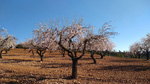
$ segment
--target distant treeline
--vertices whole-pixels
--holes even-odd
[[[122,51],[116,52],[117,51],[113,52],[115,51],[107,53],[108,56],[111,56],[125,58],[133,58],[146,59],[146,53],[143,52],[143,54],[137,55],[135,55],[130,52],[123,51],[122,53]]]
[[[125,58],[133,58],[146,59],[146,53],[145,53],[138,55],[134,55],[130,52],[122,51],[124,52],[120,51],[118,52],[114,51],[110,51],[112,52],[109,52],[105,55],[110,56],[118,57]],[[29,48],[25,48],[21,45],[19,44],[15,47],[18,48],[27,49]],[[99,54],[97,51],[96,54]],[[88,50],[87,52],[89,52]]]

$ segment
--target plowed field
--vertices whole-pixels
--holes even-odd
[[[0,84],[28,84],[150,84],[150,61],[147,61],[143,59],[137,59],[121,58],[117,57],[105,56],[104,59],[100,59],[100,55],[95,55],[94,57],[96,58],[97,64],[92,64],[93,62],[91,58],[90,59],[90,54],[85,54],[82,59],[78,61],[78,78],[76,79],[70,79],[72,68],[72,62],[70,58],[66,55],[64,58],[59,52],[55,52],[51,53],[47,52],[44,55],[43,61],[41,64],[40,59],[40,58],[36,53],[33,57],[32,53],[28,53],[28,50],[24,51],[23,49],[12,49],[6,54],[3,53],[3,57],[0,61]]]

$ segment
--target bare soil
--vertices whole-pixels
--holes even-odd
[[[72,62],[70,58],[66,55],[64,58],[59,52],[55,52],[51,53],[47,52],[44,55],[43,61],[41,64],[40,59],[40,58],[36,53],[33,57],[32,53],[28,53],[28,50],[24,51],[23,49],[11,49],[7,54],[3,54],[3,57],[4,58],[0,59],[0,84],[150,84],[150,61],[147,61],[143,59],[120,58],[118,57],[105,56],[104,59],[100,59],[100,55],[95,55],[96,61],[97,59],[97,64],[92,64],[93,62],[91,58],[90,59],[90,54],[85,54],[85,56],[79,60],[78,65],[78,78],[76,79],[70,79],[72,68]]]

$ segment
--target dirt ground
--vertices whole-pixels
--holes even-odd
[[[41,64],[40,62],[40,58],[36,53],[33,57],[32,53],[28,53],[28,50],[24,51],[23,49],[11,49],[7,54],[3,54],[3,58],[0,61],[0,84],[150,84],[150,61],[147,61],[143,59],[137,59],[121,58],[117,57],[105,56],[104,59],[100,59],[100,55],[95,55],[96,61],[97,59],[97,64],[92,64],[93,62],[91,58],[90,59],[90,54],[85,54],[85,55],[82,59],[78,61],[78,78],[76,79],[70,79],[72,68],[72,62],[70,58],[66,55],[64,58],[59,52],[54,52],[49,54],[49,52],[46,52],[43,59],[44,60]]]

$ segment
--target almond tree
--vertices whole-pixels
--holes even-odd
[[[13,36],[8,34],[6,29],[2,28],[1,30],[0,28],[0,50],[1,48],[0,53],[0,59],[2,59],[2,52],[5,50],[9,50],[11,48],[16,48],[14,47],[18,44],[16,43],[17,39]]]
[[[78,60],[82,58],[82,56],[84,56],[86,48],[86,43],[87,45],[88,38],[85,38],[86,32],[87,31],[86,28],[88,27],[85,27],[85,28],[80,25],[76,24],[73,24],[73,25],[66,27],[60,31],[58,35],[59,35],[59,39],[58,43],[62,49],[63,49],[67,52],[69,57],[71,57],[72,61],[72,78],[77,78],[77,68]],[[67,42],[68,46],[69,47],[66,47],[62,44],[65,42]],[[82,54],[78,56],[77,53],[80,51],[82,51]]]
[[[110,41],[111,37],[115,36],[117,33],[118,32],[113,32],[113,28],[112,25],[109,24],[113,21],[109,21],[111,22],[105,22],[101,28],[99,30],[99,35],[102,37],[98,39],[93,39],[88,42],[88,46],[87,50],[90,51],[91,55],[91,57],[93,60],[94,64],[96,64],[96,59],[95,61],[94,54],[96,53],[100,55],[102,60],[103,58],[106,54],[107,53],[109,52],[107,51],[111,51],[114,47],[114,43]],[[92,32],[89,32],[88,34],[89,36],[93,35]]]
[[[88,51],[90,51],[91,55],[92,60],[93,58],[93,63],[96,64],[96,59],[94,57],[95,52],[96,53],[100,55],[102,60],[103,58],[106,54],[107,52],[112,50],[114,47],[114,43],[112,42],[107,38],[104,37],[98,40],[95,40],[88,43]]]
[[[99,48],[99,54],[101,55],[101,59],[103,59],[103,58],[106,54],[107,52],[112,50],[114,47],[114,43],[109,40],[117,34],[118,33],[113,31],[113,26],[112,28],[111,22],[114,22],[112,21],[108,21],[110,22],[105,22],[102,27],[103,28],[99,29],[99,34],[105,37],[103,37],[104,41],[103,39],[102,43]]]
[[[143,52],[146,53],[146,59],[149,60],[149,56],[150,52],[149,54],[150,50],[150,34],[147,34],[146,37],[142,38],[141,42],[134,43],[134,44],[130,46],[130,52],[134,54],[139,55],[139,58]]]
[[[72,76],[70,76],[74,79],[78,78],[77,77],[77,68],[78,60],[82,58],[84,56],[87,45],[87,43],[91,41],[92,40],[103,40],[104,36],[105,38],[109,38],[110,36],[115,34],[116,33],[111,31],[111,27],[109,27],[108,23],[105,23],[104,30],[103,28],[101,32],[100,30],[100,34],[97,35],[95,34],[88,35],[88,33],[92,27],[93,26],[83,26],[82,23],[82,19],[78,20],[80,21],[75,21],[73,20],[72,24],[70,24],[67,26],[63,26],[62,29],[59,29],[55,28],[57,29],[57,33],[58,37],[56,42],[60,45],[59,46],[67,52],[69,57],[72,59]],[[64,46],[63,43],[67,43],[67,46]],[[77,54],[80,50],[81,54],[79,55]]]
[[[114,43],[109,40],[106,41],[108,42],[103,43],[105,44],[101,46],[97,54],[99,54],[101,57],[102,60],[104,56],[108,53],[113,50],[114,46]],[[101,48],[102,47],[104,48]]]
[[[141,58],[142,52],[143,52],[142,49],[142,44],[139,42],[137,42],[135,43],[130,46],[130,50],[131,54],[133,54],[135,57],[137,54],[138,58]]]
[[[31,52],[32,52],[33,56],[34,54],[33,49],[35,49],[35,46],[36,44],[33,39],[28,39],[27,41],[19,43],[21,44],[19,45],[21,45],[26,49],[30,49],[28,53]]]
[[[48,47],[47,48],[48,44],[46,41],[45,33],[44,32],[48,29],[45,28],[45,24],[44,26],[40,26],[40,28],[39,29],[35,29],[33,32],[34,38],[33,36],[33,40],[34,40],[36,44],[35,47],[37,50],[38,51],[36,51],[39,56],[40,56],[41,60],[42,63],[43,61],[43,56],[46,51],[46,50]]]
[[[35,29],[33,32],[33,39],[36,45],[34,45],[37,50],[38,55],[41,57],[41,63],[43,60],[43,56],[47,49],[50,50],[56,50],[58,46],[59,45],[55,42],[56,38],[55,34],[56,36],[55,32],[56,33],[55,31],[57,31],[52,28],[53,27],[49,28],[48,27],[48,26],[44,24],[41,24],[37,27],[39,27],[39,29]]]
[[[49,29],[48,26],[43,24],[39,26],[40,28],[33,31],[33,35],[34,35],[33,39],[35,40],[36,44],[37,53],[40,55],[41,59],[42,62],[43,60],[43,54],[47,51],[45,50],[51,48],[55,49],[57,48],[57,44],[65,51],[66,51],[68,55],[72,60],[72,74],[71,78],[75,79],[76,77],[77,79],[77,68],[78,60],[82,58],[84,56],[87,45],[88,42],[96,40],[104,40],[104,38],[110,38],[110,36],[115,35],[115,32],[112,31],[112,29],[108,23],[105,23],[103,28],[101,30],[99,34],[90,34],[89,36],[88,32],[94,27],[90,26],[83,26],[82,21],[83,23],[83,19],[78,20],[80,21],[73,20],[72,23],[73,24],[65,25],[59,24],[59,20],[58,22],[54,22],[51,24],[50,25]],[[79,55],[78,52],[81,52]]]
[[[142,40],[142,48],[146,53],[146,59],[149,60],[149,56],[150,52],[149,54],[150,48],[150,34],[147,34],[146,37],[145,36]]]

